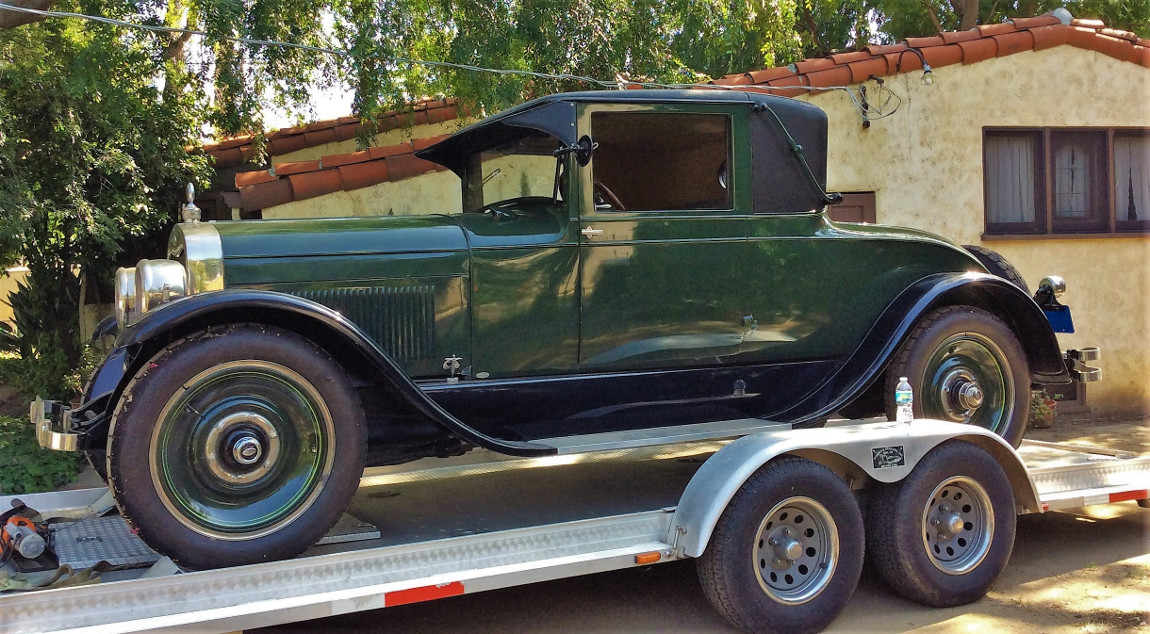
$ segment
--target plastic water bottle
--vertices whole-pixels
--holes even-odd
[[[895,391],[896,419],[898,423],[910,424],[913,420],[913,390],[906,377],[901,377]]]

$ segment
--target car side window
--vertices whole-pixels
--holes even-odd
[[[596,147],[592,156],[592,171],[595,207],[599,210],[642,211],[732,209],[730,177],[731,118],[723,114],[670,113],[657,112],[594,112],[591,118],[592,134]]]

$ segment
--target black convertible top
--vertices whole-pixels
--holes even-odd
[[[642,89],[569,92],[545,96],[516,106],[471,125],[440,142],[415,153],[421,158],[441,164],[462,176],[469,155],[523,134],[523,128],[539,130],[557,138],[564,146],[576,143],[575,111],[577,103],[635,103],[639,104],[710,103],[745,103],[753,112],[750,129],[754,177],[753,210],[760,213],[800,212],[820,208],[828,202],[825,194],[826,174],[827,117],[819,107],[797,100],[750,91],[698,89]]]

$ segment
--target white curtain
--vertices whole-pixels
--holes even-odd
[[[1085,218],[1089,216],[1090,193],[1088,189],[1090,181],[1090,158],[1084,146],[1077,143],[1070,143],[1058,148],[1054,158],[1055,168],[1054,191],[1054,214],[1056,218]]]
[[[985,137],[985,162],[987,213],[987,223],[1028,223],[1034,221],[1036,212],[1035,199],[1036,144],[1034,136],[1026,135],[1009,136],[996,135]]]
[[[1114,166],[1116,203],[1115,208],[1116,218],[1119,222],[1133,220],[1150,220],[1150,136],[1123,136],[1116,134],[1114,138]]]

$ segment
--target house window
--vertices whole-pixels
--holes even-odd
[[[842,202],[827,207],[827,213],[830,219],[838,222],[871,223],[876,223],[876,201],[875,192],[844,192]]]
[[[986,235],[1067,234],[1096,234],[1150,230],[1150,138],[1147,130],[1072,129],[1000,130],[984,130],[983,155]]]
[[[1150,231],[1150,133],[1144,132],[1114,133],[1114,179],[1116,226],[1119,231]]]

